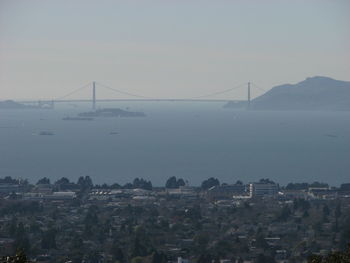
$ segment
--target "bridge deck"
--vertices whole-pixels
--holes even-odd
[[[242,102],[245,100],[239,100],[219,99],[96,99],[96,102],[121,102],[125,101],[125,102],[129,101],[134,102],[224,102],[233,101]],[[22,103],[33,103],[44,102],[65,103],[72,103],[81,102],[92,103],[92,100],[86,99],[79,99],[75,100],[19,100],[15,102]]]

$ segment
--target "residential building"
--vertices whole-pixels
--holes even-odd
[[[250,195],[253,197],[275,197],[278,193],[278,185],[274,183],[262,183],[258,182],[260,183],[252,183],[249,185]]]

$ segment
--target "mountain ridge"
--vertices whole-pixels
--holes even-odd
[[[336,80],[328,77],[320,76],[308,77],[304,80],[295,84],[285,84],[276,86],[267,92],[251,101],[251,109],[260,110],[350,110],[350,81],[346,81]]]

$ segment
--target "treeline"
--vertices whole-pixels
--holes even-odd
[[[132,183],[127,183],[123,185],[116,183],[109,185],[105,183],[101,185],[97,184],[94,185],[92,180],[89,175],[84,177],[82,176],[78,178],[77,183],[71,182],[67,177],[63,177],[52,184],[60,190],[73,190],[75,189],[86,190],[94,188],[101,189],[136,189],[136,188],[148,190],[152,190],[153,188],[151,181],[148,181],[142,178],[135,178]],[[49,178],[44,177],[38,181],[36,185],[41,185],[45,184],[50,185],[51,183]]]
[[[36,184],[38,186],[50,185],[54,187],[55,190],[59,190],[63,191],[68,190],[85,190],[94,188],[101,189],[136,189],[136,188],[148,190],[152,190],[153,186],[151,181],[140,178],[136,178],[131,182],[122,185],[118,183],[108,184],[94,184],[90,176],[82,176],[78,178],[77,182],[72,182],[67,177],[63,177],[52,183],[50,179],[46,177],[39,179]],[[181,178],[176,178],[174,175],[167,180],[165,184],[165,188],[174,189],[179,188],[184,186],[189,183]],[[211,177],[201,183],[201,188],[205,190],[210,188],[214,186],[220,185],[220,181],[216,178]],[[22,181],[18,179],[13,179],[9,176],[4,178],[5,179],[0,178],[0,184],[24,184],[28,185],[28,180]],[[240,181],[237,182],[241,183]]]
[[[101,185],[95,185],[95,188],[108,189],[137,189],[152,190],[153,188],[151,181],[148,181],[142,178],[135,178],[132,183],[127,183],[123,185],[116,183],[109,185],[105,183]]]
[[[28,184],[28,181],[27,180],[15,179],[10,176],[7,176],[3,178],[0,178],[0,184]]]
[[[50,179],[46,177],[41,178],[37,181],[36,185],[53,185],[55,190],[59,190],[63,191],[70,190],[85,190],[94,188],[101,189],[134,189],[138,188],[148,190],[152,190],[153,186],[151,181],[140,178],[136,178],[131,182],[129,182],[123,185],[118,183],[108,184],[94,184],[90,176],[82,176],[78,178],[77,182],[70,181],[67,177],[63,177],[52,183]],[[306,190],[313,187],[316,188],[327,188],[330,186],[326,183],[319,182],[307,183],[289,183],[281,189],[292,190]],[[189,183],[182,178],[178,178],[173,176],[168,178],[164,186],[166,188],[171,189],[175,189],[185,186]],[[211,177],[202,182],[200,186],[201,190],[206,190],[214,186],[227,185],[227,183],[220,183],[219,179]],[[28,180],[16,179],[9,176],[0,179],[0,184],[13,184],[29,186]],[[266,179],[262,178],[257,182],[264,183],[275,183],[275,182],[267,178]],[[342,188],[349,190],[350,188],[350,184],[343,184]],[[244,184],[239,179],[235,184]]]

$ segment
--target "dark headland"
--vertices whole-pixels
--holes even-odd
[[[0,101],[0,109],[29,109],[36,108],[38,107],[26,105],[19,103],[16,102],[11,100],[6,100],[4,101]]]
[[[334,110],[350,110],[350,81],[343,81],[337,80],[327,77],[316,76],[314,77],[308,78],[303,81],[296,84],[285,84],[274,87],[264,94],[256,98],[251,101],[250,109],[257,110],[327,110],[325,111]],[[242,102],[239,103],[229,102],[223,107],[228,108],[239,108],[247,104]]]

